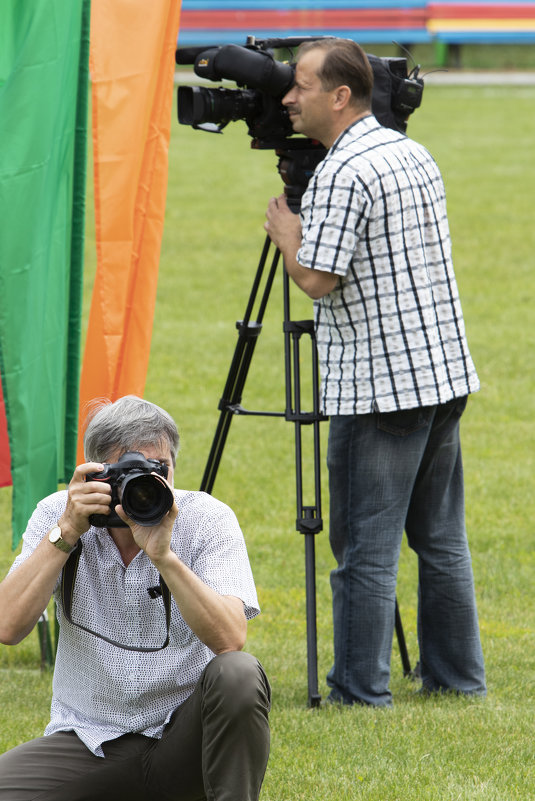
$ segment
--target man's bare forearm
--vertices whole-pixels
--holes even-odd
[[[168,587],[185,621],[198,638],[217,654],[233,650],[241,650],[245,642],[247,625],[242,602],[238,597],[221,595],[207,585],[183,563],[172,550],[166,556],[154,563]]]
[[[0,583],[0,642],[9,645],[17,644],[29,634],[48,605],[60,573],[69,555],[54,547],[46,535],[33,553]]]

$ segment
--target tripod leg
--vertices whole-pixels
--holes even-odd
[[[406,677],[412,676],[412,672],[407,648],[402,623],[398,602],[396,597],[395,610],[395,627],[403,670],[403,675]]]
[[[317,617],[315,571],[315,534],[307,533],[305,537],[305,564],[307,639],[307,665],[308,687],[308,705],[314,707],[320,706],[321,698],[318,689],[317,644],[317,628],[316,623]]]
[[[270,239],[266,236],[266,240],[243,320],[237,323],[239,336],[222,397],[219,403],[220,416],[201,484],[201,490],[211,492],[214,484],[233,414],[264,414],[268,416],[282,416],[295,424],[296,484],[297,504],[297,530],[304,534],[305,546],[307,641],[308,698],[309,706],[319,706],[321,699],[318,690],[315,561],[315,535],[322,530],[319,429],[320,420],[327,419],[318,413],[318,370],[313,321],[290,322],[289,317],[289,279],[287,273],[283,273],[284,289],[284,320],[286,379],[286,410],[284,414],[248,412],[241,407],[241,398],[257,340],[262,327],[262,321],[281,252],[276,249],[255,321],[250,322],[269,249]],[[301,429],[302,424],[313,426],[314,446],[314,474],[315,506],[303,506],[302,476]],[[299,339],[303,333],[310,335],[312,343],[312,378],[313,412],[301,412]],[[290,346],[293,337],[293,352]]]
[[[210,493],[213,488],[226,440],[232,420],[233,415],[239,413],[243,390],[258,336],[262,326],[258,323],[251,324],[237,323],[239,334],[234,354],[222,397],[219,404],[220,416],[205,469],[200,489]]]
[[[293,422],[295,427],[296,504],[297,510],[296,529],[304,534],[305,546],[306,622],[307,632],[308,705],[312,707],[319,706],[321,699],[318,689],[317,644],[317,622],[315,564],[315,535],[322,530],[319,429],[319,422],[323,417],[318,414],[317,358],[313,320],[294,322],[290,321],[289,279],[286,272],[283,279],[284,286],[286,393],[286,419]],[[314,484],[315,502],[313,506],[303,506],[302,455],[302,425],[313,425],[314,461]],[[302,334],[309,334],[312,344],[312,384],[313,410],[310,414],[301,410],[300,342]]]
[[[213,487],[232,420],[232,415],[243,413],[240,405],[246,380],[257,340],[262,328],[262,322],[281,252],[276,249],[260,302],[256,321],[250,322],[254,307],[261,283],[270,245],[269,237],[266,238],[243,319],[237,322],[238,339],[222,396],[219,403],[220,416],[201,483],[200,489],[210,493]]]

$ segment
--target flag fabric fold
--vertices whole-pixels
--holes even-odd
[[[92,84],[93,143],[97,263],[81,377],[78,461],[83,461],[82,434],[87,405],[95,398],[115,399],[126,394],[143,395],[150,349],[167,188],[168,155],[175,62],[175,53],[181,5],[175,0],[116,0],[112,3],[94,0],[92,7],[90,64]]]
[[[11,477],[11,464],[9,440],[7,426],[7,421],[5,411],[5,405],[3,397],[3,391],[1,381],[0,383],[0,487],[10,486],[12,482]]]
[[[90,0],[37,0],[31,3],[5,0],[0,4],[0,28],[3,44],[0,55],[0,315],[0,367],[5,415],[0,408],[1,483],[9,484],[9,470],[13,486],[13,546],[17,544],[36,503],[70,478],[75,462],[79,381],[80,319],[84,229]]]

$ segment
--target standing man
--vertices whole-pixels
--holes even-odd
[[[315,300],[315,319],[322,380],[322,411],[330,417],[328,456],[330,499],[330,542],[338,565],[332,572],[334,639],[334,664],[328,676],[329,701],[387,706],[393,703],[389,686],[398,562],[403,530],[419,559],[418,633],[423,690],[486,694],[470,555],[466,537],[459,423],[468,395],[480,387],[467,345],[452,261],[443,182],[434,160],[423,147],[378,123],[371,111],[373,73],[363,50],[351,40],[329,39],[305,43],[298,51],[295,84],[283,99],[295,131],[320,141],[328,150],[303,195],[300,218],[291,212],[283,196],[270,200],[265,228],[283,255],[286,271],[305,293]]]
[[[101,406],[87,426],[84,443],[87,462],[77,467],[68,489],[53,494],[38,504],[25,533],[22,551],[0,588],[0,642],[13,645],[30,633],[54,593],[61,627],[54,674],[51,720],[43,736],[0,756],[0,801],[145,801],[150,798],[162,801],[257,801],[269,753],[269,683],[257,659],[243,651],[248,620],[260,612],[243,536],[233,511],[207,494],[171,489],[179,438],[174,420],[160,407],[132,396]],[[124,505],[137,485],[135,508],[151,525],[138,525],[115,500],[115,487],[97,475],[130,451],[153,461],[138,485],[132,472],[122,485]],[[67,563],[77,543],[82,545],[74,580],[68,581]]]

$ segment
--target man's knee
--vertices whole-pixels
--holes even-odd
[[[217,703],[225,705],[231,713],[240,714],[248,709],[262,707],[267,714],[270,708],[271,690],[267,677],[259,661],[253,655],[240,651],[233,651],[221,654],[215,657],[206,668],[203,683],[205,697],[218,698]]]

